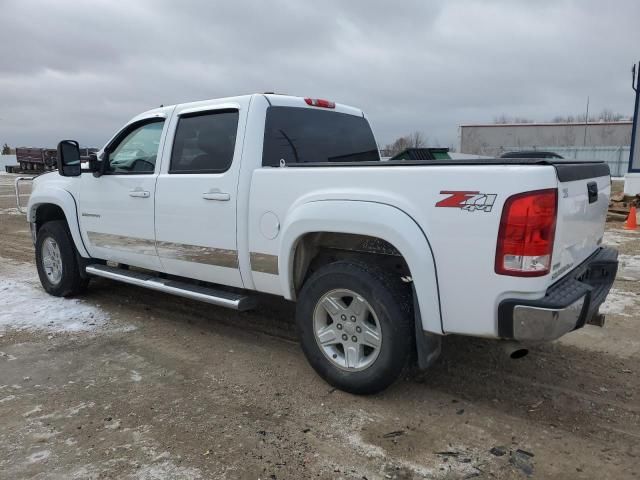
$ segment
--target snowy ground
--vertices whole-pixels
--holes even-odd
[[[0,258],[0,320],[0,332],[10,329],[17,330],[32,330],[39,329],[51,332],[74,332],[91,330],[103,325],[108,320],[109,315],[97,306],[91,305],[78,299],[69,299],[53,297],[49,295],[42,289],[34,266],[29,264],[17,263],[8,259]]]

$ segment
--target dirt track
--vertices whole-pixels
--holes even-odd
[[[622,232],[619,225],[610,225],[607,241],[618,244],[626,262],[615,288],[605,329],[588,327],[556,343],[536,348],[520,361],[506,360],[495,342],[447,336],[442,357],[432,371],[411,374],[381,395],[360,398],[331,389],[311,370],[294,340],[293,305],[267,296],[258,312],[238,313],[98,279],[81,300],[61,305],[41,292],[32,262],[33,252],[25,219],[13,211],[12,176],[0,177],[0,458],[0,478],[138,478],[143,479],[208,478],[370,478],[527,478],[638,478],[640,474],[640,334],[638,327],[640,234]],[[69,329],[59,314],[60,305],[78,317],[79,328]],[[21,289],[25,308],[10,307],[8,287]],[[36,320],[47,314],[56,322],[37,325]]]

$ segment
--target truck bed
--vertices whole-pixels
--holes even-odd
[[[581,161],[581,162],[544,159],[533,159],[529,158],[519,159],[493,158],[489,159],[433,160],[402,160],[354,162],[303,162],[285,165],[289,168],[334,167],[387,167],[410,166],[466,166],[527,165],[551,165],[556,169],[558,180],[563,182],[603,176],[610,173],[608,165],[601,161]]]

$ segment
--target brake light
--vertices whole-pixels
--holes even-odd
[[[304,98],[305,101],[308,105],[316,107],[334,109],[335,107],[335,103],[324,99],[320,99]]]
[[[495,265],[495,273],[503,275],[530,277],[542,276],[549,273],[553,248],[557,215],[557,188],[527,192],[515,195],[508,198],[503,208],[497,243]]]

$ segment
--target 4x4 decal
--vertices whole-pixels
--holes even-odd
[[[477,191],[440,191],[441,195],[449,195],[435,204],[436,207],[459,208],[468,211],[475,211],[477,210],[487,212],[491,211],[497,196],[496,194],[484,194]]]

